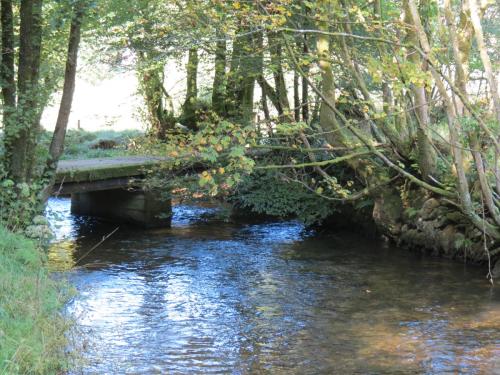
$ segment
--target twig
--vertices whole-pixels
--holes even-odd
[[[61,194],[63,187],[64,181],[65,183],[65,177],[67,176],[63,176],[63,178],[57,191],[54,195],[57,199],[60,194]]]
[[[75,262],[75,266],[83,259],[86,257],[93,251],[103,243],[110,237],[119,230],[119,227],[117,227],[111,232],[103,237],[100,242],[95,245],[87,252]]]
[[[491,255],[488,248],[487,243],[487,239],[485,225],[485,216],[484,199],[482,195],[481,196],[482,211],[483,227],[483,231],[482,229],[483,235],[483,243],[484,249],[487,255],[488,261],[488,272],[486,276],[486,277],[491,284],[492,285],[494,285],[493,275],[491,269]]]

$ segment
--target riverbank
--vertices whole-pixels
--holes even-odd
[[[474,225],[466,215],[445,199],[440,199],[421,189],[405,190],[392,188],[381,192],[374,200],[374,205],[371,215],[380,233],[388,238],[399,247],[427,253],[437,256],[478,264],[485,264],[488,268],[488,279],[500,277],[500,243],[485,235],[482,229]]]
[[[69,326],[69,321],[61,315],[61,310],[64,304],[67,287],[63,282],[54,280],[50,275],[46,267],[45,257],[38,247],[36,243],[18,234],[14,234],[0,226],[0,374],[50,374],[57,373],[67,368],[68,360],[64,350],[67,345],[67,339],[65,335]]]

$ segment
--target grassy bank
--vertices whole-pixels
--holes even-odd
[[[133,145],[134,139],[144,134],[137,130],[125,130],[121,131],[105,130],[91,132],[83,130],[68,130],[65,141],[64,152],[61,159],[82,159],[106,157],[121,156],[130,154],[130,149]],[[41,142],[44,148],[48,149],[51,139],[51,134],[48,132],[43,132]]]
[[[69,327],[68,321],[60,314],[64,302],[65,286],[62,282],[56,281],[50,277],[46,267],[43,254],[37,247],[35,243],[19,235],[11,233],[0,226],[0,374],[57,374],[67,366],[67,359],[64,351],[67,345],[65,333]]]

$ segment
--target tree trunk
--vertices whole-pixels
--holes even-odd
[[[50,159],[49,164],[51,164],[50,168],[55,170],[58,161],[64,150],[64,142],[72,106],[75,87],[77,68],[78,54],[81,35],[81,27],[85,9],[84,0],[81,0],[75,4],[73,18],[71,24],[69,36],[63,91],[54,133],[50,147]]]
[[[497,123],[500,124],[500,98],[498,90],[498,84],[495,77],[490,59],[484,39],[480,18],[479,8],[477,4],[476,0],[468,0],[470,11],[470,17],[475,33],[475,37],[483,65],[490,89],[491,96],[493,100],[494,108],[496,115]]]
[[[228,114],[233,120],[241,124],[248,125],[253,124],[254,114],[254,96],[255,82],[262,74],[262,58],[261,54],[262,46],[262,32],[250,33],[248,29],[242,28],[239,30],[243,35],[235,39],[233,43],[233,50],[230,71],[228,75],[227,91],[228,95],[228,105],[229,109]]]
[[[86,0],[79,0],[74,6],[68,41],[68,45],[63,90],[62,96],[55,128],[49,150],[49,157],[43,173],[49,180],[41,194],[43,204],[47,201],[51,194],[54,182],[57,164],[64,150],[64,144],[67,128],[72,106],[76,80],[77,66],[79,48],[81,37],[81,28],[86,8]]]
[[[16,95],[15,68],[14,64],[15,58],[14,35],[13,17],[12,0],[1,0],[1,24],[2,44],[1,48],[2,56],[0,71],[0,78],[2,82],[3,112],[3,123],[5,133],[10,133],[15,125],[16,103]],[[7,142],[8,137],[4,138],[5,148],[9,149]]]
[[[39,86],[39,73],[41,52],[42,32],[41,24],[42,20],[42,0],[22,0],[20,10],[20,36],[19,59],[17,87],[18,95],[17,115],[15,123],[6,123],[5,138],[6,152],[9,176],[16,182],[29,182],[32,172],[29,167],[30,161],[35,157],[35,142],[39,129],[39,101],[40,97]]]
[[[173,127],[173,108],[170,97],[163,86],[164,78],[164,67],[163,63],[158,63],[158,56],[140,51],[138,54],[138,73],[139,87],[142,95],[143,95],[147,110],[147,116],[150,126],[150,134],[158,139],[162,140],[166,139],[167,131]]]
[[[226,70],[226,49],[227,51],[226,41],[223,34],[218,31],[217,33],[217,37],[215,57],[215,72],[213,84],[212,95],[212,106],[214,111],[220,116],[225,115],[225,92]]]
[[[1,73],[2,87],[2,92],[4,103],[4,123],[9,123],[5,120],[5,116],[9,117],[10,111],[5,111],[6,107],[15,110],[16,102],[16,91],[14,65],[15,55],[14,40],[13,19],[12,0],[1,0],[1,20],[2,42],[2,57],[0,75]]]
[[[417,125],[418,163],[422,178],[427,182],[431,182],[436,173],[436,154],[431,142],[428,127],[429,129],[430,123],[429,109],[425,87],[423,84],[417,84],[413,83],[412,87]],[[405,20],[408,24],[412,24],[416,27],[413,12],[417,9],[413,0],[405,0]],[[416,66],[420,66],[423,71],[427,71],[426,66],[416,51],[413,48],[409,53],[409,60],[413,62]],[[419,40],[415,30],[409,29],[407,35],[407,40],[411,45],[418,46]]]
[[[330,37],[323,33],[317,36],[316,46],[318,58],[318,63],[321,73],[321,95],[332,105],[328,105],[322,98],[320,103],[319,115],[320,125],[325,134],[326,139],[333,147],[344,146],[344,138],[342,130],[339,125],[334,111],[331,106],[335,106],[336,100],[335,89],[335,83],[330,58]],[[326,21],[322,20],[318,22],[318,30],[328,32],[328,26]],[[317,3],[326,10],[330,4],[330,0],[321,0]]]
[[[239,74],[243,77],[242,81],[241,90],[237,102],[241,109],[240,117],[241,119],[241,123],[245,125],[250,125],[254,123],[254,98],[255,84],[257,77],[262,73],[262,60],[259,52],[262,48],[262,33],[258,33],[247,37],[247,44],[249,48],[246,52],[240,66],[241,70]]]
[[[240,91],[241,81],[241,77],[238,76],[240,68],[241,59],[243,51],[243,38],[236,37],[238,38],[233,39],[232,44],[231,60],[229,66],[229,71],[227,75],[226,90],[225,106],[228,117],[234,117],[236,111],[237,113],[236,103],[238,92]],[[239,33],[245,32],[243,28],[239,29]]]
[[[198,52],[196,48],[191,48],[189,51],[187,67],[187,83],[186,96],[185,101],[183,105],[183,121],[185,125],[192,129],[196,129],[196,103],[198,91],[197,86],[197,77],[199,60],[198,57]]]
[[[444,85],[438,72],[430,64],[430,70],[445,105],[450,136],[450,146],[453,157],[457,175],[457,188],[463,213],[467,216],[476,227],[484,230],[486,234],[496,239],[500,238],[500,233],[497,228],[484,220],[476,213],[473,206],[467,178],[464,168],[463,153],[464,148],[460,141],[457,118],[454,106]],[[416,33],[423,51],[427,59],[431,59],[431,49],[425,32],[421,23],[417,7],[414,0],[409,0],[408,3]]]
[[[301,109],[300,111],[301,104],[300,100],[299,87],[299,76],[298,72],[294,72],[294,117],[296,122],[300,122]]]
[[[467,0],[470,8],[470,17],[475,33],[475,37],[485,71],[490,90],[491,96],[493,100],[494,110],[496,115],[497,125],[500,126],[500,96],[498,90],[498,83],[494,74],[490,58],[485,44],[483,32],[480,19],[481,12],[477,4],[476,0]],[[496,190],[500,195],[500,154],[498,150],[495,150],[494,165],[494,170],[496,185]],[[500,134],[496,139],[500,142]]]
[[[309,120],[309,90],[307,81],[306,77],[302,77],[302,120],[307,123]],[[303,43],[303,54],[306,55],[309,53],[307,42],[307,38],[305,34],[304,36]],[[304,73],[307,75],[309,71],[309,66],[305,66],[304,69]]]
[[[273,74],[275,85],[275,89],[279,103],[277,109],[280,117],[287,116],[291,117],[290,108],[290,104],[288,98],[286,84],[284,74],[282,59],[282,53],[281,42],[279,38],[273,33],[268,33],[268,41],[270,53],[271,61],[271,67]]]

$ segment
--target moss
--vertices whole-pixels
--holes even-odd
[[[50,277],[46,267],[44,255],[33,242],[20,235],[11,233],[4,228],[0,226],[0,374],[55,374],[67,368],[68,361],[64,352],[67,342],[65,334],[69,326],[69,321],[63,317],[60,312],[63,306],[67,289],[65,284]]]
[[[96,159],[95,165],[90,165],[86,164],[79,167],[77,162],[74,167],[70,169],[58,170],[56,177],[56,182],[59,183],[63,181],[67,183],[72,182],[95,181],[125,177],[138,176],[143,174],[144,170],[157,164],[159,162],[153,161],[144,161],[141,165],[136,162],[128,163],[117,163],[113,165],[109,164],[102,164],[102,159]]]
[[[56,183],[83,182],[87,182],[111,179],[116,178],[140,176],[146,174],[163,162],[173,160],[169,158],[162,158],[146,156],[130,155],[131,156],[110,157],[90,159],[64,160],[59,162],[56,177]]]

